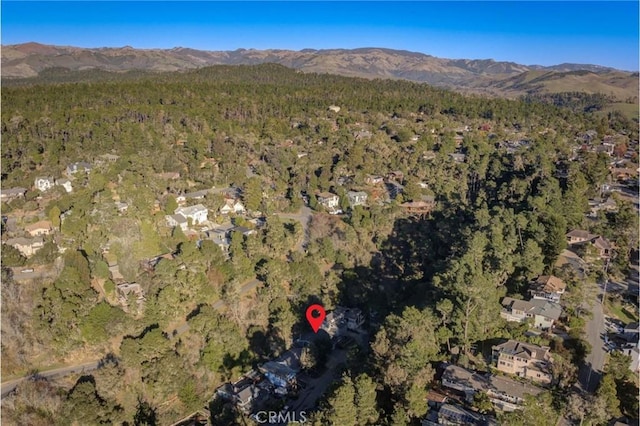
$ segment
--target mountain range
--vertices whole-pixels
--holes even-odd
[[[270,49],[266,50],[242,49],[231,51],[206,51],[180,47],[169,49],[135,49],[129,46],[118,48],[86,48],[46,45],[32,42],[23,44],[2,46],[1,57],[2,79],[10,79],[36,77],[43,71],[52,68],[62,68],[74,71],[96,69],[114,72],[141,70],[158,72],[177,71],[213,65],[258,64],[272,62],[305,72],[326,73],[357,77],[405,79],[468,92],[474,92],[511,97],[526,94],[578,91],[590,93],[603,93],[621,101],[634,99],[637,104],[638,84],[638,74],[596,65],[572,64],[567,63],[553,66],[523,65],[512,62],[503,62],[486,59],[479,60],[439,58],[421,53],[381,48],[335,49],[318,50],[306,49],[299,51]]]

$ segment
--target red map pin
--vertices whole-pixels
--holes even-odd
[[[321,305],[317,304],[313,304],[308,307],[306,313],[306,317],[312,328],[315,333],[317,333],[321,326],[326,316],[325,309]]]

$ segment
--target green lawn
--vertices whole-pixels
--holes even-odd
[[[605,304],[605,308],[608,314],[622,321],[626,324],[632,322],[638,322],[638,317],[635,312],[626,309],[622,306],[620,302],[616,301],[607,300],[607,303]]]

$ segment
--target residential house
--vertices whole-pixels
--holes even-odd
[[[29,257],[35,254],[38,250],[44,246],[44,239],[40,236],[30,239],[21,237],[9,239],[4,243],[15,248],[25,257]]]
[[[249,228],[242,226],[237,226],[232,229],[233,233],[237,232],[242,234],[244,236],[248,236],[256,234],[258,232],[254,229]]]
[[[182,215],[187,219],[191,219],[193,225],[202,224],[208,221],[208,209],[200,203],[196,205],[187,207],[179,207],[174,211],[175,215]]]
[[[561,279],[552,275],[548,276],[546,275],[538,277],[538,278],[530,284],[529,292],[534,299],[548,300],[557,303],[560,301],[561,295],[565,293],[566,285]]]
[[[233,403],[241,411],[246,414],[250,413],[253,409],[258,401],[263,398],[263,390],[260,386],[260,383],[263,379],[260,374],[253,370],[233,383],[225,383],[216,390],[216,394],[222,398]]]
[[[597,235],[589,233],[588,231],[576,229],[577,230],[573,230],[566,234],[567,240],[568,245],[576,245],[585,243],[589,242],[598,237]]]
[[[488,416],[463,408],[461,405],[448,403],[444,403],[436,410],[429,410],[426,418],[421,421],[421,426],[454,425],[479,426],[492,426],[498,424],[493,416]]]
[[[47,235],[51,234],[53,228],[52,226],[52,222],[47,220],[43,220],[37,222],[30,225],[25,226],[25,230],[33,237],[38,236]]]
[[[460,163],[464,163],[466,159],[466,155],[461,153],[452,153],[454,154],[449,154],[449,155],[455,162]]]
[[[592,242],[593,247],[595,248],[600,258],[605,260],[611,258],[612,252],[613,247],[610,241],[600,236],[595,239]]]
[[[588,216],[592,218],[597,218],[598,213],[599,211],[612,212],[617,212],[618,208],[617,204],[613,198],[610,197],[603,201],[599,199],[589,200],[590,212]]]
[[[331,193],[327,192],[324,192],[317,194],[317,201],[331,213],[336,213],[340,212],[339,204],[340,200],[338,195]]]
[[[384,182],[384,178],[382,176],[376,175],[367,175],[365,179],[365,183],[371,185],[376,185],[381,184]]]
[[[183,205],[184,204],[189,200],[201,200],[203,199],[209,194],[210,190],[206,189],[189,193],[182,194],[177,196],[176,200],[179,205]]]
[[[416,216],[425,215],[431,213],[431,212],[435,206],[435,202],[431,202],[420,200],[418,201],[409,201],[405,203],[400,204],[400,206],[405,213],[412,215],[418,215]]]
[[[214,230],[209,230],[205,232],[207,239],[211,240],[214,244],[218,246],[225,255],[228,255],[231,240],[224,231],[221,231],[217,229],[212,229]]]
[[[359,205],[366,205],[366,203],[368,195],[366,192],[362,191],[348,191],[347,194],[347,198],[348,196],[349,203],[352,208]]]
[[[167,225],[172,228],[175,227],[180,227],[185,232],[188,228],[188,221],[186,217],[181,214],[175,214],[173,215],[166,215],[165,218],[167,222]]]
[[[496,408],[503,411],[513,411],[521,408],[526,395],[531,395],[535,396],[542,392],[542,389],[526,383],[518,382],[510,378],[486,374],[481,374],[453,365],[446,365],[441,380],[443,386],[455,390],[464,394],[467,402],[471,403],[474,399],[474,395],[479,392],[485,392]]]
[[[365,322],[365,318],[362,312],[359,308],[348,308],[340,306],[336,306],[334,310],[326,314],[325,319],[320,327],[331,336],[339,335],[344,333],[348,330],[355,331],[359,330]]]
[[[554,322],[558,320],[562,313],[562,309],[560,305],[543,299],[535,299],[528,301],[513,299],[509,297],[505,297],[501,302],[503,307],[500,316],[511,322],[523,322],[530,318],[533,319],[533,327],[545,330],[552,329]]]
[[[73,175],[79,172],[83,172],[88,173],[90,172],[93,166],[90,163],[86,162],[76,162],[67,166],[66,170],[66,174],[69,176]]]
[[[392,181],[403,182],[404,180],[404,174],[402,171],[396,170],[397,171],[392,171],[388,173],[387,172],[386,178],[387,180]]]
[[[552,375],[550,370],[551,358],[548,347],[544,347],[512,340],[506,342],[492,347],[492,357],[498,370],[507,373],[530,379],[537,382],[548,384],[552,382]]]
[[[73,190],[71,180],[64,178],[60,179],[56,179],[55,184],[58,186],[62,186],[65,190],[67,193],[71,193]]]
[[[125,213],[128,209],[129,206],[128,203],[116,201],[114,204],[119,213]]]
[[[114,163],[120,158],[118,157],[120,156],[108,153],[106,154],[101,155],[97,158],[99,158],[98,162],[100,163],[105,162],[110,163]]]
[[[129,308],[129,298],[132,294],[135,296],[137,305],[140,310],[143,307],[145,299],[144,291],[140,285],[136,283],[124,283],[117,286],[118,300],[121,305],[125,308]]]
[[[34,184],[36,188],[37,189],[42,192],[45,192],[53,187],[55,183],[55,180],[51,177],[37,177]]]
[[[14,199],[23,198],[28,190],[20,187],[16,187],[14,188],[4,189],[0,190],[0,201],[9,201]]]
[[[220,214],[227,215],[231,213],[238,214],[242,214],[246,213],[246,209],[242,203],[242,202],[236,199],[230,198],[225,198],[225,203],[220,209]]]
[[[278,388],[288,389],[288,388],[296,383],[297,372],[286,365],[275,361],[269,361],[262,365],[259,369],[265,376],[272,385]]]

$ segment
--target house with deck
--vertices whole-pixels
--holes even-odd
[[[551,371],[551,356],[549,352],[549,347],[535,345],[514,340],[509,341],[492,347],[492,358],[495,365],[498,370],[503,372],[532,380],[540,383],[547,384],[551,383],[553,378]]]

